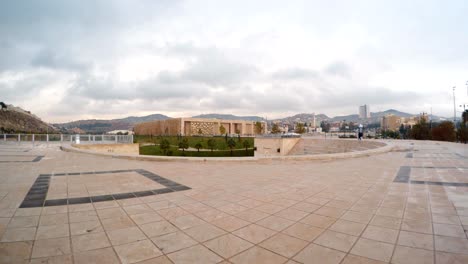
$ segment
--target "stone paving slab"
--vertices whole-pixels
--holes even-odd
[[[117,159],[107,156],[99,156],[61,151],[57,145],[29,147],[28,152],[20,152],[27,148],[21,145],[0,145],[0,154],[24,155],[43,156],[36,162],[0,162],[0,263],[258,263],[468,263],[468,207],[467,164],[468,149],[466,145],[437,142],[396,141],[391,143],[403,151],[338,160],[270,160],[197,163],[182,161],[158,162]],[[25,199],[43,189],[47,182],[51,191],[68,202],[46,205],[47,197],[40,206],[21,208],[23,202],[38,199]],[[148,184],[148,175],[160,181],[149,181],[159,186],[150,192],[140,189]],[[120,188],[133,190],[135,195],[129,196],[108,193]],[[84,190],[91,196],[73,197]],[[94,199],[92,195],[101,189],[101,198]],[[68,200],[89,197],[76,203]],[[190,189],[178,190],[180,185]],[[145,192],[139,197],[135,192]],[[168,188],[171,192],[159,191]]]

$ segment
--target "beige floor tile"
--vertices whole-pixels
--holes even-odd
[[[429,250],[433,250],[434,249],[433,236],[428,234],[417,233],[404,231],[401,231],[399,237],[397,244],[399,245],[413,247],[425,249]]]
[[[455,237],[466,238],[466,235],[461,225],[456,225],[442,224],[434,223],[433,226],[435,235],[450,236]]]
[[[72,205],[68,205],[68,211],[69,213],[85,211],[90,211],[95,210],[92,204],[76,204]]]
[[[458,216],[448,215],[433,214],[432,216],[432,220],[434,223],[447,224],[459,225],[461,224],[460,219]]]
[[[435,236],[435,248],[437,251],[441,251],[453,253],[466,254],[468,251],[468,240],[463,238],[450,237],[442,236]]]
[[[108,218],[101,220],[101,222],[105,230],[108,231],[125,228],[131,227],[136,225],[134,223],[128,216],[124,216],[122,217],[112,218]]]
[[[366,226],[365,224],[358,223],[345,220],[337,220],[336,222],[329,227],[329,229],[335,231],[355,236],[359,236],[362,233]]]
[[[32,241],[21,241],[23,242],[4,243],[0,243],[0,263],[20,263],[25,260],[29,259],[32,249]]]
[[[325,205],[328,207],[332,207],[344,209],[348,209],[352,207],[354,203],[355,202],[350,201],[336,200],[331,200],[330,202]]]
[[[51,215],[55,214],[68,213],[68,206],[64,205],[65,206],[53,206],[43,207],[43,209],[41,213],[41,215]]]
[[[342,251],[347,252],[350,250],[358,238],[358,237],[353,236],[328,230],[324,232],[313,242],[316,244]]]
[[[189,212],[179,207],[173,207],[171,208],[158,210],[157,213],[159,214],[166,219],[173,219],[182,216],[190,214]]]
[[[351,255],[353,254],[349,254],[342,260],[344,261],[340,264],[384,264],[387,262],[384,262],[367,258],[361,256]]]
[[[259,243],[264,240],[272,236],[278,232],[275,231],[255,224],[250,225],[235,231],[232,233],[242,238],[255,244]]]
[[[280,231],[281,231],[294,224],[294,221],[288,220],[287,219],[275,216],[270,216],[270,217],[263,219],[257,222],[256,224],[273,230]]]
[[[344,220],[351,221],[364,224],[368,224],[372,218],[373,216],[373,214],[364,213],[351,211],[347,211],[340,219]]]
[[[95,208],[96,209],[103,209],[108,208],[119,207],[119,203],[118,205],[117,201],[105,201],[101,202],[93,203],[93,205]]]
[[[316,204],[304,202],[301,202],[296,204],[292,207],[291,208],[302,211],[302,212],[311,213],[319,209],[321,206]]]
[[[74,263],[77,264],[120,264],[120,262],[116,254],[112,248],[108,246],[108,248],[87,251],[83,252],[79,252],[74,254]]]
[[[100,219],[105,219],[122,217],[126,217],[127,215],[125,211],[121,208],[120,207],[117,207],[113,208],[97,209],[96,211]]]
[[[45,264],[43,263],[51,264],[73,264],[73,256],[71,255],[64,255],[60,256],[54,256],[50,257],[40,258],[31,259],[30,264]]]
[[[327,228],[333,224],[337,219],[331,217],[314,214],[311,214],[300,220],[300,222],[314,226],[322,228]]]
[[[396,230],[392,229],[369,225],[364,232],[363,231],[362,237],[374,240],[395,244],[398,237],[399,232]]]
[[[8,242],[23,241],[34,240],[36,233],[37,228],[35,227],[27,227],[25,228],[20,228],[6,229],[2,237],[2,242]]]
[[[305,264],[312,264],[316,263],[327,264],[336,264],[340,263],[343,258],[344,258],[346,254],[342,252],[332,249],[324,247],[314,244],[310,244],[298,254],[293,258],[295,260]]]
[[[468,263],[468,255],[462,254],[449,253],[445,252],[440,252],[436,251],[436,263],[439,264],[461,264]]]
[[[104,232],[101,232],[97,233],[93,233],[71,237],[73,249],[74,252],[86,251],[96,249],[103,248],[111,246],[111,245],[105,233]]]
[[[217,263],[223,260],[220,257],[201,245],[197,245],[192,247],[188,248],[169,254],[168,257],[176,264],[183,264],[204,263],[208,264],[213,263]]]
[[[391,208],[385,207],[381,207],[376,211],[376,215],[392,217],[397,218],[402,218],[403,216],[403,209]]]
[[[279,255],[259,247],[255,246],[229,259],[229,261],[235,264],[249,264],[266,263],[273,264],[286,263],[287,259]]]
[[[190,247],[199,243],[182,232],[180,231],[176,231],[178,232],[171,233],[164,235],[151,238],[151,239],[164,254],[167,254],[181,249]]]
[[[34,227],[38,226],[39,220],[39,216],[21,216],[17,217],[13,217],[10,221],[7,227],[10,228],[17,228]]]
[[[320,235],[324,230],[324,229],[305,224],[301,223],[296,223],[284,230],[282,232],[291,236],[305,240],[310,242],[312,241]]]
[[[405,219],[402,221],[401,228],[402,230],[414,232],[424,233],[428,234],[432,234],[433,232],[432,227],[432,223],[430,222],[426,222],[418,220],[409,220]]]
[[[267,203],[260,206],[256,207],[255,208],[255,209],[269,214],[274,214],[286,208],[283,206]]]
[[[308,242],[280,233],[262,242],[260,246],[285,257],[290,258],[305,247],[308,243]]]
[[[69,222],[72,223],[82,222],[89,221],[98,221],[99,219],[95,210],[91,210],[93,211],[84,211],[69,213]]]
[[[169,260],[169,258],[163,255],[158,257],[146,260],[137,263],[140,264],[172,264],[172,261]]]
[[[154,222],[146,224],[140,226],[141,230],[149,237],[151,237],[158,236],[177,231],[177,228],[167,221],[157,221],[159,222]]]
[[[207,223],[208,224],[205,224],[186,229],[183,231],[186,233],[190,236],[196,240],[200,242],[204,242],[206,241],[222,235],[226,233],[227,232],[211,224]]]
[[[249,224],[249,222],[233,216],[229,216],[229,217],[222,218],[214,221],[211,223],[229,232],[239,229]]]
[[[166,200],[163,201],[159,201],[148,203],[148,206],[155,210],[167,209],[170,208],[178,206],[174,203]]]
[[[324,206],[314,212],[314,214],[336,218],[339,218],[347,211],[344,209],[337,208]]]
[[[151,212],[149,213],[144,213],[140,214],[130,215],[130,218],[138,225],[140,225],[153,222],[164,220],[160,215],[155,212]]]
[[[253,209],[249,209],[235,214],[235,216],[241,219],[251,222],[255,222],[265,218],[269,216],[269,214]]]
[[[37,216],[41,215],[43,207],[39,207],[37,208],[18,208],[15,213],[14,215],[15,217],[22,216]]]
[[[69,229],[69,225],[67,224],[60,224],[62,225],[57,225],[39,226],[39,227],[36,234],[36,240],[41,239],[55,238],[64,237],[68,237],[70,234]]]
[[[70,240],[67,236],[67,238],[55,238],[51,239],[39,240],[35,241],[32,253],[32,258],[49,257],[51,256],[66,255],[71,253],[70,244]]]
[[[114,248],[118,256],[123,263],[134,263],[154,258],[162,255],[162,252],[149,240],[143,240],[134,242],[127,244],[116,246]]]
[[[309,214],[310,213],[306,212],[292,208],[288,208],[286,209],[281,211],[275,214],[277,216],[293,221],[298,221],[303,218]]]
[[[208,222],[210,222],[229,216],[227,213],[220,211],[216,209],[211,209],[209,210],[195,213],[195,215]]]
[[[71,223],[70,226],[70,231],[72,236],[79,235],[87,234],[91,233],[95,233],[104,231],[104,230],[100,222],[101,221],[88,221],[86,222]]]
[[[401,225],[402,220],[398,218],[383,216],[375,215],[369,224],[372,225],[387,228],[399,230]]]
[[[170,218],[170,222],[176,226],[180,229],[185,229],[200,225],[207,223],[206,222],[199,218],[191,214],[187,215],[185,215],[171,219]]]
[[[46,215],[42,215],[40,218],[39,226],[54,225],[64,224],[68,224],[69,220],[68,215],[67,213],[60,213],[62,214]]]
[[[394,245],[367,239],[360,238],[353,247],[350,253],[352,254],[386,262],[389,262],[392,255],[394,249]]]
[[[124,206],[123,209],[125,210],[128,215],[133,215],[147,213],[151,213],[155,211],[147,205],[145,204],[136,204],[138,205]]]
[[[392,258],[392,263],[399,264],[430,264],[434,263],[434,252],[432,251],[427,250],[408,247],[400,246],[396,246],[395,251]]]
[[[146,239],[146,237],[143,233],[138,227],[134,226],[132,227],[127,228],[112,230],[107,232],[110,241],[113,246],[118,245],[134,242],[140,240]]]
[[[117,200],[117,202],[118,202],[120,206],[126,206],[138,204],[144,203],[138,198],[127,198],[129,199],[125,199]]]
[[[205,242],[204,245],[219,255],[225,258],[228,258],[253,246],[253,244],[249,242],[231,234],[227,234],[209,241]]]

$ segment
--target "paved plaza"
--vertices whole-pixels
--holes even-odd
[[[468,145],[425,141],[395,141],[398,151],[370,155],[366,157],[322,161],[318,160],[276,160],[213,162],[187,162],[181,161],[163,162],[130,160],[61,151],[57,145],[6,144],[0,145],[0,263],[269,263],[339,263],[346,264],[369,263],[468,263]]]

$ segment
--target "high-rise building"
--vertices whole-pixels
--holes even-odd
[[[370,109],[369,105],[365,104],[365,105],[359,107],[359,118],[363,119],[372,117],[370,115]]]

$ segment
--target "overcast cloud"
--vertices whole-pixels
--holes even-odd
[[[332,116],[357,113],[359,105],[369,104],[373,112],[392,108],[412,113],[429,112],[431,108],[434,114],[449,117],[453,115],[452,87],[456,86],[457,104],[468,103],[466,82],[468,78],[468,5],[462,1],[375,1],[369,0],[347,1],[201,1],[151,1],[62,1],[58,0],[28,1],[17,0],[0,2],[0,101],[20,106],[31,111],[49,122],[61,122],[89,118],[113,118],[160,113],[175,117],[212,113],[264,116],[274,118],[302,112],[325,113]]]

